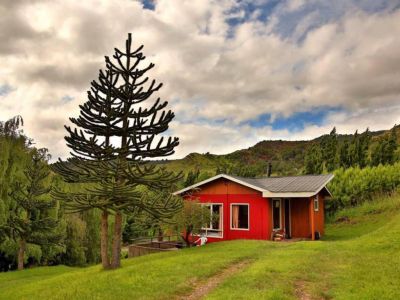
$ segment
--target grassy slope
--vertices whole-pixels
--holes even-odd
[[[82,269],[63,267],[46,267],[0,274],[0,299],[68,299],[72,298],[89,299],[135,298],[168,299],[172,296],[183,295],[189,292],[193,286],[199,284],[228,265],[244,259],[250,259],[251,263],[244,270],[229,278],[208,296],[209,299],[227,299],[231,298],[254,299],[291,299],[306,295],[316,298],[357,299],[400,299],[400,196],[373,202],[358,208],[342,211],[340,215],[350,217],[348,222],[328,225],[324,241],[313,242],[277,243],[258,241],[239,241],[211,244],[205,247],[147,256],[123,261],[123,269],[112,271],[102,271],[99,266]]]

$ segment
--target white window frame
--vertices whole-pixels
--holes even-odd
[[[313,207],[315,212],[318,212],[319,210],[319,196],[318,194],[314,197],[313,202]]]
[[[230,230],[234,230],[249,231],[250,229],[250,204],[248,203],[231,203],[230,206]],[[248,228],[233,228],[232,225],[232,217],[233,217],[232,213],[232,209],[233,205],[240,205],[247,206],[248,208]]]
[[[205,202],[207,203],[201,203],[202,206],[207,206],[211,207],[213,205],[220,205],[221,207],[220,227],[221,229],[219,231],[211,228],[211,220],[210,221],[209,225],[210,227],[205,227],[201,229],[205,231],[205,233],[206,237],[217,238],[223,238],[224,236],[224,207],[223,203]],[[218,235],[213,235],[215,234],[210,235],[208,231],[217,232],[221,233]],[[210,208],[210,219],[211,219],[212,213],[212,208]]]
[[[273,231],[277,231],[282,230],[282,198],[273,198],[272,201],[272,227]],[[279,228],[274,228],[274,201],[278,201],[280,202],[279,213]]]

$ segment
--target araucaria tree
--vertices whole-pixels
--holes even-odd
[[[147,162],[146,159],[171,155],[179,142],[178,138],[164,138],[161,134],[167,130],[170,122],[175,117],[171,110],[166,111],[167,102],[161,102],[159,98],[152,102],[147,101],[163,86],[146,77],[146,73],[154,67],[152,63],[142,66],[145,57],[141,51],[143,46],[133,50],[131,34],[129,34],[124,51],[116,49],[112,58],[105,57],[105,70],[100,70],[98,80],[91,83],[91,89],[88,93],[88,99],[80,108],[79,118],[69,118],[76,128],[66,127],[68,134],[66,140],[72,156],[66,161],[58,161],[52,168],[68,182],[75,183],[87,183],[85,191],[80,193],[70,193],[57,190],[53,194],[55,198],[66,201],[66,207],[75,212],[96,208],[102,210],[101,225],[101,257],[104,268],[116,268],[120,266],[120,260],[122,229],[122,218],[124,213],[131,215],[143,211],[161,219],[170,217],[181,207],[181,200],[165,192],[181,177]],[[109,214],[115,215],[113,235],[111,261],[108,252],[108,220]]]
[[[24,172],[26,179],[24,182],[17,182],[11,195],[16,204],[11,208],[10,216],[6,225],[1,228],[9,238],[13,239],[19,244],[18,259],[18,269],[22,270],[24,266],[24,257],[27,244],[45,245],[58,244],[61,240],[62,236],[57,232],[58,220],[56,209],[56,201],[51,200],[49,196],[50,188],[49,175],[50,171],[46,163],[47,159],[47,149],[32,149],[32,159]]]

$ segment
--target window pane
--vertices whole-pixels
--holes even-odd
[[[248,205],[232,205],[232,217],[231,215],[232,221],[232,228],[244,229],[248,229],[249,227],[249,216]]]
[[[220,229],[221,221],[222,213],[221,215],[221,210],[222,206],[220,205],[215,205],[215,203],[212,207],[212,229]]]
[[[248,206],[246,205],[243,205],[239,206],[239,228],[248,228]]]
[[[314,210],[317,211],[319,210],[319,203],[318,198],[317,196],[314,200]]]

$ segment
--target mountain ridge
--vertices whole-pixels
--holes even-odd
[[[157,164],[166,166],[169,169],[177,172],[181,171],[185,174],[199,171],[206,174],[203,177],[215,175],[219,169],[221,171],[228,168],[252,168],[257,173],[262,174],[263,170],[267,171],[268,163],[272,163],[272,171],[273,175],[300,175],[304,167],[304,160],[307,149],[321,140],[327,133],[310,140],[263,140],[247,148],[241,149],[225,154],[199,153],[193,152],[180,159],[163,160],[153,161]],[[370,132],[372,146],[381,137],[390,133],[391,129],[374,131]],[[337,134],[339,143],[345,140],[349,141],[354,138],[355,134]],[[397,140],[400,141],[400,125],[395,126]]]

